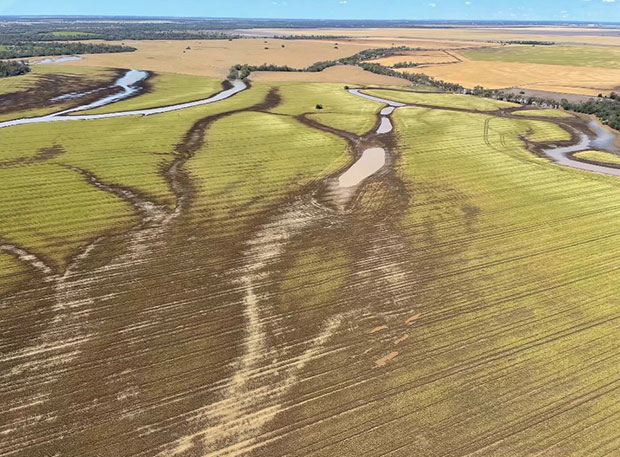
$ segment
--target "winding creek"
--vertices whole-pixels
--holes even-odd
[[[566,127],[575,133],[579,139],[576,144],[565,146],[543,148],[542,152],[555,163],[559,165],[581,170],[615,176],[620,176],[620,169],[599,164],[595,164],[589,163],[575,159],[571,155],[577,152],[589,150],[601,150],[612,153],[616,153],[620,152],[615,145],[618,135],[602,126],[599,122],[592,120],[587,124],[593,135],[589,135],[583,132],[578,131],[572,127]],[[392,114],[397,107],[407,106],[407,104],[363,93],[360,89],[349,89],[348,92],[354,95],[370,100],[387,104],[388,106],[382,109],[380,113],[382,119],[376,134],[382,134],[389,133],[393,127],[391,122],[388,116]]]
[[[115,85],[123,89],[123,93],[108,96],[87,105],[80,106],[67,110],[38,117],[24,118],[0,122],[0,128],[29,124],[69,121],[103,119],[130,116],[146,116],[165,113],[213,103],[226,99],[246,89],[247,84],[239,80],[233,81],[231,88],[223,90],[208,98],[174,105],[145,109],[113,112],[103,114],[81,115],[66,115],[73,113],[107,105],[127,98],[135,94],[140,88],[135,86],[147,77],[149,73],[135,70],[129,70],[126,75],[119,79]]]
[[[574,159],[571,155],[578,152],[590,150],[601,150],[611,153],[617,153],[618,151],[614,145],[617,135],[606,129],[597,122],[593,120],[587,125],[594,134],[592,137],[583,132],[575,131],[579,140],[576,144],[565,146],[545,148],[542,150],[545,155],[559,165],[581,170],[613,176],[620,176],[620,169],[599,164],[594,164]]]
[[[141,90],[139,83],[147,79],[149,75],[149,72],[138,70],[129,70],[124,76],[118,79],[112,87],[117,87],[121,89],[120,93],[114,94],[107,96],[88,104],[56,113],[55,116],[58,116],[75,112],[93,109],[100,107],[131,97]]]

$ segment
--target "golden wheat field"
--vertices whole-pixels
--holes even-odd
[[[470,87],[481,85],[490,88],[522,87],[532,89],[590,95],[596,95],[601,92],[608,93],[620,87],[620,73],[614,69],[620,47],[620,37],[604,35],[596,36],[596,29],[551,27],[547,28],[460,28],[456,27],[440,28],[425,27],[416,29],[319,29],[299,30],[298,34],[348,36],[351,44],[373,47],[394,46],[405,46],[422,49],[375,61],[389,66],[401,61],[421,64],[420,68],[406,70],[412,72],[421,72],[440,79]],[[558,53],[561,60],[566,50],[577,49],[579,56],[567,55],[559,72],[557,65],[547,65],[548,59],[543,57],[532,62],[506,60],[474,60],[467,56],[472,53],[500,48],[497,41],[528,40],[552,41],[564,46]],[[286,34],[284,29],[260,29],[261,33]],[[593,54],[600,54],[600,66],[592,61]],[[588,66],[575,65],[575,61],[589,61]],[[528,54],[532,52],[531,46],[522,46]],[[540,48],[532,50],[537,53]]]

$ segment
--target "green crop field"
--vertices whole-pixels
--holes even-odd
[[[388,115],[379,114],[386,105],[348,93],[343,83],[253,82],[248,89],[218,102],[161,114],[25,124],[0,128],[0,324],[2,329],[0,455],[221,456],[486,456],[612,456],[620,444],[619,315],[620,281],[620,179],[559,165],[545,157],[550,143],[568,144],[588,128],[586,120],[561,110],[514,109],[520,105],[474,96],[376,86],[363,92],[407,104]],[[63,91],[110,82],[118,74],[108,69],[40,65],[32,74],[0,84],[0,92],[30,101],[0,115],[16,117],[53,109],[47,101],[58,83]],[[151,91],[89,112],[98,114],[169,105],[205,98],[221,90],[220,79],[157,72],[147,84]],[[617,165],[620,159],[612,153],[585,150],[574,157]],[[394,128],[383,133],[374,131],[386,115]]]
[[[345,166],[350,161],[346,143],[338,138],[302,125],[293,118],[271,114],[247,112],[235,114],[216,121],[208,131],[205,147],[197,152],[195,157],[188,165],[188,171],[194,178],[196,195],[191,208],[193,223],[199,225],[207,213],[209,225],[209,237],[215,238],[241,236],[249,230],[248,224],[255,223],[255,217],[285,199],[287,195],[326,177]]]
[[[575,156],[576,158],[589,160],[597,162],[606,163],[616,165],[620,165],[620,156],[606,152],[602,151],[591,150],[589,151],[584,151],[576,153]]]
[[[486,454],[488,448],[503,455],[529,455],[539,448],[562,455],[573,455],[576,448],[588,456],[598,452],[591,432],[576,424],[597,422],[596,437],[614,435],[619,409],[615,392],[599,399],[598,395],[613,379],[620,346],[608,338],[618,330],[617,312],[611,298],[618,295],[618,231],[609,231],[609,221],[620,218],[620,208],[616,203],[620,185],[615,179],[557,167],[525,150],[519,136],[529,134],[541,141],[565,140],[566,133],[550,124],[418,108],[400,108],[396,115],[396,128],[400,133],[398,174],[415,193],[403,215],[395,218],[410,247],[406,262],[412,273],[411,291],[393,291],[393,299],[405,300],[420,318],[412,330],[395,318],[377,316],[364,327],[367,334],[385,324],[381,339],[368,336],[358,351],[365,349],[377,357],[394,349],[398,353],[389,372],[370,377],[364,385],[356,388],[350,378],[364,377],[363,355],[349,366],[346,355],[318,365],[312,374],[330,370],[329,385],[346,386],[341,394],[332,393],[301,407],[294,417],[309,417],[317,411],[327,411],[332,416],[288,434],[281,448],[316,449],[318,436],[322,447],[312,455],[351,455],[359,449],[400,449],[400,455],[433,455],[437,452]],[[354,403],[355,415],[343,423],[339,418]],[[405,335],[410,343],[402,347],[391,344]],[[383,262],[390,265],[389,250],[384,252]],[[572,434],[558,441],[567,426]]]
[[[0,233],[5,240],[24,246],[62,267],[73,254],[102,233],[111,230],[125,230],[131,223],[131,211],[124,202],[117,197],[95,189],[76,173],[62,167],[67,165],[87,170],[107,184],[129,187],[166,206],[175,206],[174,196],[160,171],[174,157],[174,147],[195,121],[205,116],[249,106],[260,101],[265,94],[265,89],[241,94],[216,105],[209,105],[157,116],[117,118],[103,120],[34,124],[5,129],[0,137],[0,162],[9,165],[0,169],[6,189],[0,201],[3,212],[12,216],[0,220]],[[61,154],[53,155],[46,151],[56,146]],[[51,154],[43,163],[28,163],[44,157]],[[62,242],[58,242],[59,234],[63,236]]]
[[[359,134],[365,133],[373,127],[376,121],[376,115],[383,105],[379,103],[363,100],[348,93],[343,85],[322,83],[285,83],[276,85],[282,102],[275,108],[270,111],[279,114],[296,115],[309,114],[310,118],[328,126]],[[321,105],[322,109],[317,109],[316,105]]]
[[[580,66],[604,68],[620,68],[620,50],[613,47],[575,46],[535,46],[519,45],[517,46],[508,46],[466,50],[461,52],[463,56],[470,60],[512,62],[540,64]]]
[[[491,111],[503,108],[514,107],[519,105],[507,102],[468,95],[448,94],[428,94],[422,93],[393,91],[381,89],[370,89],[363,91],[364,93],[405,103],[442,107],[466,109],[484,111]]]
[[[526,109],[514,112],[515,115],[522,116],[546,117],[557,118],[569,118],[573,116],[572,114],[566,111],[561,110],[557,109],[543,109],[535,110]]]

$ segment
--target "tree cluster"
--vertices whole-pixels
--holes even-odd
[[[616,99],[609,100],[603,99],[592,100],[579,103],[571,103],[566,100],[562,100],[562,107],[565,109],[577,112],[594,115],[600,119],[602,123],[620,131],[620,100]]]
[[[5,45],[0,48],[0,59],[22,58],[31,57],[57,55],[80,54],[93,54],[108,53],[131,52],[136,50],[136,48],[126,46],[116,45],[99,44],[72,42],[43,42],[33,43],[23,42],[12,45]]]
[[[282,66],[270,64],[264,64],[259,66],[255,66],[244,64],[238,64],[231,67],[228,78],[232,80],[237,79],[247,79],[252,71],[275,71],[298,72],[319,72],[327,68],[338,65],[353,65],[358,66],[367,71],[377,74],[392,76],[405,79],[417,85],[426,85],[436,87],[442,90],[449,91],[463,91],[463,86],[439,80],[424,74],[401,72],[377,63],[369,63],[364,61],[396,55],[406,51],[419,50],[421,48],[411,48],[404,46],[399,47],[368,49],[360,52],[352,56],[337,60],[317,62],[305,68],[300,69],[296,69],[286,66]]]
[[[22,75],[32,71],[27,63],[18,61],[0,61],[0,77],[6,77]]]
[[[391,67],[396,68],[414,68],[418,66],[418,64],[413,62],[407,61],[402,61],[404,62],[398,62],[396,63]]]

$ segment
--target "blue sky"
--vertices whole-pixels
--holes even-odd
[[[366,19],[400,19],[423,20],[446,19],[516,20],[616,21],[620,23],[620,0],[0,0],[0,15],[126,15],[159,16],[226,17],[295,18]]]

